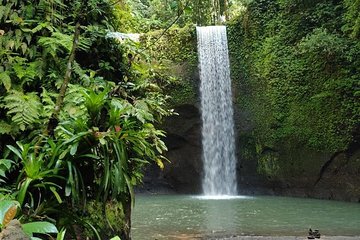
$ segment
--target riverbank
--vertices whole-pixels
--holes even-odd
[[[304,240],[308,239],[307,237],[297,236],[234,236],[236,237],[218,238],[207,238],[210,240],[236,240]],[[359,240],[360,238],[360,236],[321,236],[320,240]]]
[[[171,236],[167,237],[166,240],[308,240],[307,236],[243,236],[221,237],[207,237],[196,235],[187,235],[183,234],[185,235]],[[320,240],[359,240],[360,236],[321,236]],[[162,239],[166,239],[164,238],[155,238],[155,240]]]

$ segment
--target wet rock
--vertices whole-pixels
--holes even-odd
[[[137,188],[137,192],[156,193],[201,193],[201,177],[202,171],[201,150],[201,119],[199,110],[195,105],[185,104],[175,108],[175,111],[180,115],[168,117],[165,122],[163,128],[167,133],[167,137],[164,140],[168,148],[167,157],[170,161],[170,163],[165,163],[164,169],[162,170],[154,164],[148,167],[145,173],[144,182],[143,186]]]

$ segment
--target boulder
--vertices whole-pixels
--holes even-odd
[[[0,234],[0,240],[30,240],[30,237],[25,234],[19,221],[15,219],[15,220],[10,221],[10,223],[6,225],[6,226]]]

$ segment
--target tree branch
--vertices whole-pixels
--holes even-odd
[[[73,43],[72,47],[67,64],[66,71],[65,73],[63,82],[61,86],[58,98],[57,98],[53,113],[52,114],[49,120],[45,134],[45,135],[49,135],[53,136],[55,128],[57,127],[58,123],[59,114],[64,102],[65,95],[68,85],[69,85],[71,76],[73,63],[74,62],[76,49],[77,49],[79,44],[80,30],[80,24],[78,21],[75,26],[75,30],[73,39]]]

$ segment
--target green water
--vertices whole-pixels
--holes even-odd
[[[136,199],[135,208],[133,212],[133,226],[132,235],[134,240],[167,239],[191,239],[184,236],[221,236],[244,235],[262,235],[287,236],[291,235],[306,236],[308,228],[319,229],[322,234],[329,235],[360,236],[360,204],[332,201],[308,199],[264,196],[254,197],[245,197],[237,199],[219,200],[212,200],[200,199],[193,196],[171,195],[138,195]],[[180,235],[184,238],[176,238]]]

